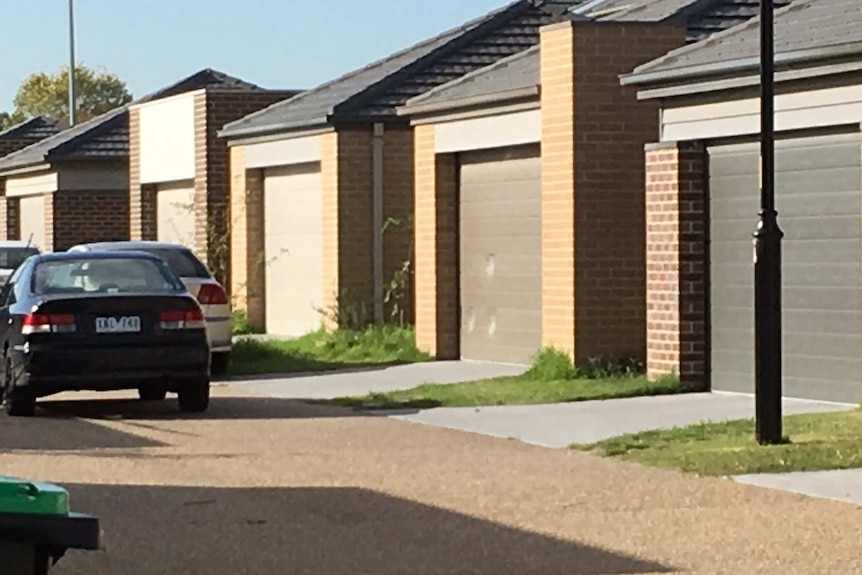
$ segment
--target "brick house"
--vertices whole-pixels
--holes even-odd
[[[79,242],[128,239],[128,131],[127,108],[123,107],[52,135],[0,159],[0,237],[7,239],[30,239],[44,251],[62,251]]]
[[[692,388],[751,393],[754,389],[754,281],[752,236],[759,218],[759,25],[754,19],[702,43],[681,49],[641,66],[620,80],[625,86],[637,89],[639,99],[661,104],[661,127],[646,152],[647,263],[647,319],[648,371],[654,376],[675,372]],[[862,80],[858,71],[862,65],[862,14],[858,0],[798,1],[775,13],[776,65],[776,206],[784,236],[782,244],[783,386],[785,396],[854,403],[862,400],[862,153]]]
[[[410,98],[537,44],[540,26],[554,21],[578,1],[519,0],[488,14],[226,126],[221,133],[231,148],[232,288],[239,304],[247,309],[250,320],[274,334],[296,335],[320,327],[322,309],[330,319],[345,322],[387,321],[398,311],[385,301],[386,286],[412,259],[412,234],[410,220],[414,212],[414,140],[411,125],[395,111]],[[406,321],[412,321],[413,281],[395,290],[402,298],[400,308]],[[385,226],[391,220],[402,221],[402,226]],[[331,317],[335,308],[341,317]]]
[[[410,119],[415,130],[416,330],[418,347],[445,359],[461,358],[526,363],[541,346],[551,345],[569,352],[579,365],[596,356],[646,359],[646,297],[644,167],[643,148],[659,131],[658,103],[638,100],[635,88],[619,86],[619,76],[657,56],[745,21],[756,13],[756,3],[745,0],[657,0],[648,3],[608,0],[579,5],[558,22],[542,27],[537,45],[409,100],[397,113]]]
[[[27,120],[0,132],[0,158],[40,141],[59,132],[66,127],[63,122],[42,116]]]
[[[132,103],[129,110],[129,134],[130,142],[128,184],[130,207],[130,234],[132,239],[169,241],[188,245],[206,260],[219,277],[224,275],[228,232],[226,208],[228,184],[228,158],[225,143],[216,137],[216,130],[226,123],[296,94],[298,90],[268,90],[211,69],[205,69],[159,91],[157,95]]]

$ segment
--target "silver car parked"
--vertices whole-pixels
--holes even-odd
[[[212,353],[212,362],[211,371],[214,376],[223,375],[227,372],[230,358],[232,334],[230,305],[224,288],[190,249],[180,244],[151,241],[119,241],[76,245],[67,251],[73,252],[88,251],[142,251],[159,257],[166,262],[171,271],[181,279],[190,293],[196,297],[203,311],[206,329]]]
[[[6,281],[19,266],[30,256],[40,254],[40,249],[34,244],[28,241],[16,240],[4,240],[0,242],[0,285],[5,284]]]

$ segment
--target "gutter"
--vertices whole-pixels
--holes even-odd
[[[383,261],[383,236],[384,232],[383,211],[383,191],[384,129],[384,124],[378,122],[373,125],[372,156],[372,182],[373,224],[373,268],[374,304],[374,322],[380,326],[384,322],[383,282],[384,278]]]
[[[636,70],[629,74],[620,76],[620,84],[624,86],[644,84],[693,78],[700,76],[716,75],[724,73],[736,73],[758,68],[760,63],[759,56],[751,57],[693,66],[688,66],[677,69],[640,73]],[[862,41],[849,44],[786,52],[775,55],[775,66],[785,65],[850,56],[862,56]]]
[[[435,102],[410,104],[409,102],[403,106],[399,107],[396,111],[399,116],[407,116],[427,114],[459,108],[497,104],[519,99],[538,98],[540,94],[539,86],[535,85],[527,87],[475,96],[470,96],[449,100]]]
[[[230,139],[238,139],[244,137],[263,136],[292,131],[302,128],[309,128],[317,126],[326,126],[329,122],[329,116],[306,120],[299,122],[286,122],[261,126],[244,128],[230,129],[223,128],[216,133],[219,138]]]

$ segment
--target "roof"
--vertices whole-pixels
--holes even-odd
[[[29,146],[0,159],[0,172],[61,160],[73,160],[126,159],[129,153],[128,110],[130,106],[166,98],[184,93],[203,89],[225,91],[267,92],[271,91],[215,70],[207,68],[159,90],[90,120],[58,132]]]
[[[687,42],[695,42],[702,37],[736,25],[747,20],[757,13],[759,0],[607,0],[584,6],[571,17],[616,22],[645,21],[677,22],[687,27]],[[540,84],[540,58],[538,49],[528,49],[510,58],[503,60],[436,88],[409,100],[403,109],[403,113],[417,113],[423,109],[429,110],[436,105],[443,106],[445,102],[474,101],[496,94],[508,93],[518,95]],[[778,5],[786,4],[791,0],[775,0]]]
[[[797,0],[792,4],[776,11],[774,29],[776,65],[810,59],[827,59],[832,51],[840,48],[843,56],[862,55],[862,3],[858,0]],[[759,16],[714,36],[705,41],[672,51],[662,57],[640,66],[624,79],[625,83],[635,84],[675,77],[689,77],[712,74],[733,69],[757,68],[759,64]]]
[[[38,249],[38,247],[35,243],[25,240],[0,240],[0,249],[7,248],[34,248]]]
[[[374,120],[383,121],[396,118],[396,109],[411,98],[538,44],[540,27],[562,18],[560,14],[585,0],[517,0],[501,8],[317,87],[226,125],[219,135],[229,138],[260,135],[324,125],[336,120]]]
[[[98,242],[75,245],[74,248],[85,248],[98,251],[103,250],[107,251],[118,250],[158,249],[179,249],[190,252],[189,248],[181,244],[176,243],[159,241],[142,240],[140,241],[128,241]]]
[[[65,261],[83,259],[124,259],[129,258],[146,259],[156,261],[162,261],[160,257],[144,252],[131,250],[126,252],[109,252],[105,251],[101,252],[52,252],[46,253],[36,256],[38,262]]]
[[[0,140],[30,140],[37,141],[53,135],[57,133],[66,127],[65,123],[54,119],[42,116],[38,116],[24,121],[7,129],[0,132]]]
[[[88,121],[83,122],[4,157],[0,161],[0,172],[16,169],[58,160],[87,159],[123,159],[128,157],[129,145],[128,118],[128,105],[115,109]]]

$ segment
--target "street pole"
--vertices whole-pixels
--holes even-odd
[[[773,0],[761,0],[760,35],[761,119],[760,187],[761,203],[758,226],[754,234],[755,260],[755,374],[756,412],[756,439],[760,445],[770,445],[782,442],[781,370],[782,366],[781,331],[781,243],[783,233],[779,226],[775,206],[774,96],[774,11]]]
[[[70,63],[69,72],[69,121],[70,125],[76,125],[77,107],[76,88],[75,69],[76,65],[75,46],[74,19],[74,0],[68,0],[69,18]]]

